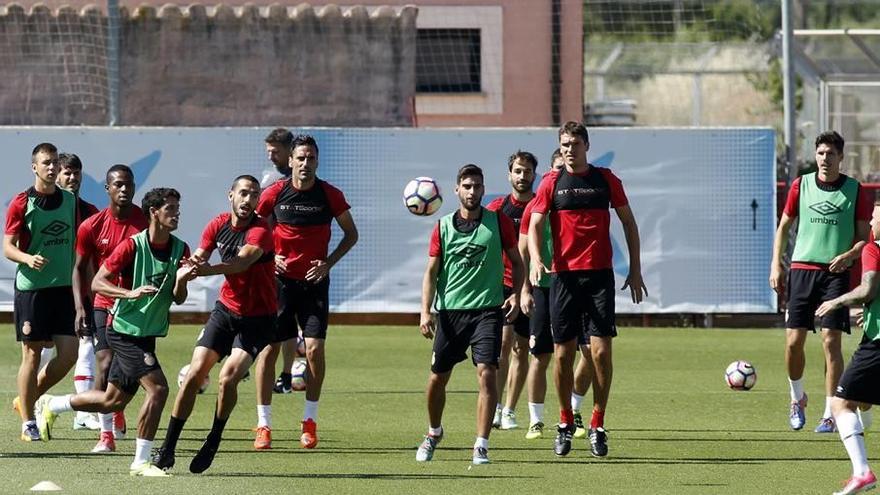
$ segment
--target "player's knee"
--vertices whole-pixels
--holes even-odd
[[[307,349],[306,356],[309,362],[313,362],[320,359],[323,359],[324,352],[323,351],[323,347],[318,345],[314,345],[312,346],[308,346]]]
[[[218,387],[223,390],[226,391],[233,389],[237,386],[238,381],[233,373],[222,373],[219,378],[218,383]]]
[[[147,394],[150,401],[164,403],[167,399],[169,391],[167,384],[155,384],[148,389]]]

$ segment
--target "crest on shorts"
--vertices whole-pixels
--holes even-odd
[[[144,354],[144,363],[148,366],[154,366],[156,363],[156,359],[155,357],[152,353],[146,352]]]
[[[22,330],[21,330],[23,335],[30,335],[32,329],[30,321],[24,321],[22,325]]]

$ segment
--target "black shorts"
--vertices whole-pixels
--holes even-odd
[[[248,353],[254,361],[264,347],[271,343],[275,332],[276,315],[256,316],[242,316],[234,314],[221,302],[217,301],[208,321],[200,334],[196,345],[210,349],[218,353],[221,358],[229,355],[233,348],[241,349]]]
[[[155,353],[156,337],[136,337],[116,332],[110,325],[107,329],[106,334],[113,356],[109,371],[108,381],[127,394],[134,395],[140,386],[140,378],[156,370],[162,370]]]
[[[107,322],[109,314],[109,309],[97,308],[93,310],[93,323],[95,330],[94,336],[95,338],[95,352],[110,350],[109,344],[107,340]]]
[[[274,342],[280,342],[296,337],[299,333],[298,328],[302,329],[303,337],[325,339],[328,325],[329,309],[329,278],[325,278],[317,283],[283,277],[278,277],[278,311],[276,331]]]
[[[833,273],[823,270],[792,269],[789,273],[787,287],[788,299],[786,308],[786,328],[797,329],[804,328],[815,332],[815,312],[820,304],[849,292],[850,276],[849,270],[842,273]],[[842,307],[820,318],[820,328],[839,330],[850,333],[849,307]]]
[[[836,397],[854,401],[880,405],[880,389],[877,385],[880,380],[880,340],[868,340],[864,338],[854,353],[850,362],[840,379],[835,392]]]
[[[581,336],[613,337],[617,335],[615,320],[615,312],[614,275],[611,269],[560,272],[551,274],[550,301],[550,315],[554,343],[565,343],[577,338],[580,344],[586,343]]]
[[[76,314],[72,290],[70,286],[45,288],[31,291],[24,291],[14,290],[14,319],[17,341],[51,341],[54,336],[76,336],[74,327]]]
[[[550,322],[549,295],[550,289],[542,287],[533,287],[532,295],[534,303],[534,308],[530,319],[530,333],[529,346],[531,355],[538,355],[552,353],[554,352],[554,345]]]
[[[482,364],[498,366],[501,350],[501,335],[504,317],[501,307],[475,310],[440,310],[437,317],[437,326],[433,344],[431,371],[438,374],[450,371],[458,363],[467,359],[467,349],[471,347],[471,354],[473,365]]]
[[[505,322],[505,325],[512,325],[515,332],[518,336],[524,339],[528,339],[530,335],[529,318],[520,311],[517,315],[513,322]],[[505,300],[511,296],[513,292],[512,288],[504,286],[503,291],[504,298]]]

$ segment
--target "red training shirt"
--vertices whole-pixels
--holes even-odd
[[[497,198],[490,202],[485,208],[491,211],[500,211],[512,221],[517,239],[520,231],[519,227],[524,214],[526,206],[529,202],[520,202],[511,194],[506,196]],[[504,270],[504,285],[509,288],[513,287],[512,269],[512,265],[505,251],[503,254]]]

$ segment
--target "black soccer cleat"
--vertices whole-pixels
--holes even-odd
[[[278,377],[273,387],[273,393],[280,394],[287,394],[292,393],[292,374],[281,373]]]
[[[571,451],[571,443],[574,432],[574,425],[564,425],[566,426],[559,425],[557,428],[557,435],[555,440],[554,449],[556,456],[565,456]]]
[[[607,435],[605,429],[600,427],[595,429],[591,428],[589,431],[589,438],[591,453],[594,457],[604,457],[608,455]]]
[[[153,465],[166,471],[170,470],[175,465],[175,454],[174,450],[167,449],[163,446],[153,452],[152,461]]]
[[[189,468],[190,472],[196,474],[201,473],[208,469],[211,465],[217,452],[219,445],[214,444],[206,440],[195,456],[192,460]]]

